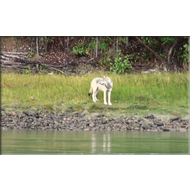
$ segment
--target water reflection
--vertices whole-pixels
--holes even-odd
[[[96,151],[96,138],[95,134],[92,134],[92,148],[91,153],[95,153]]]
[[[1,131],[2,133],[1,146],[2,154],[122,154],[156,154],[161,153],[161,154],[188,153],[188,133],[184,132],[166,132],[168,133],[160,132],[129,132],[131,131],[123,132],[93,132],[75,131],[71,132],[63,131],[38,131],[16,130],[11,131]]]
[[[111,138],[109,133],[107,133],[103,134],[103,136],[102,140],[96,140],[100,138],[100,136],[96,136],[98,135],[96,133],[92,133],[92,138],[91,136],[92,142],[91,153],[96,153],[97,151],[99,152],[106,153],[110,153],[111,151]]]

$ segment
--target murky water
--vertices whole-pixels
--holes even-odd
[[[2,130],[1,133],[1,154],[188,154],[188,132],[132,132],[128,131],[124,132],[76,132],[54,131],[40,131],[18,130],[6,131]]]

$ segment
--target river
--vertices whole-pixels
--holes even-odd
[[[40,154],[38,155],[47,154],[75,154],[79,155],[84,154],[84,155],[95,154],[188,154],[188,132],[139,132],[135,131],[117,132],[95,132],[73,131],[70,132],[53,130],[51,131],[44,131],[40,130],[36,131],[28,130],[1,130],[1,154],[7,154],[5,155],[14,154]]]

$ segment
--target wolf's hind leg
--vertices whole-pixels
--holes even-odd
[[[95,100],[98,101],[99,101],[97,98],[98,89],[97,91],[96,89],[95,96]]]
[[[97,88],[93,88],[93,91],[92,96],[93,102],[96,102],[96,94]]]
[[[104,104],[107,105],[106,96],[106,89],[104,92]]]

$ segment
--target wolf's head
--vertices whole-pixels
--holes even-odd
[[[106,81],[106,85],[108,89],[114,88],[113,87],[113,82],[109,77],[105,76],[102,78]]]

